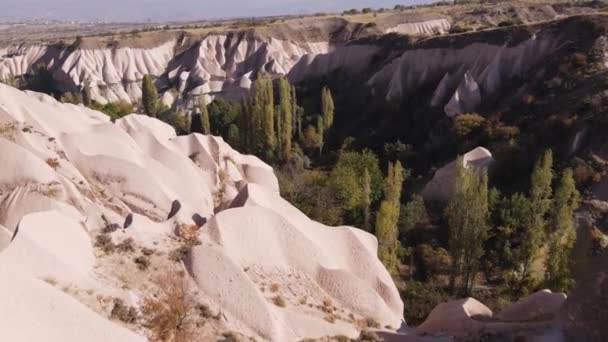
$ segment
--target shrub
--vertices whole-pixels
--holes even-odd
[[[448,297],[444,290],[439,287],[426,283],[411,281],[406,284],[406,288],[402,293],[402,298],[404,302],[404,315],[407,322],[412,324],[417,325],[423,322],[434,307],[440,303],[447,301]]]
[[[187,255],[189,248],[188,246],[180,246],[180,247],[176,249],[171,251],[169,254],[169,259],[175,262],[181,262]]]
[[[49,166],[55,170],[59,167],[60,163],[59,162],[56,158],[48,158],[46,161],[46,162]]]
[[[197,245],[201,243],[198,239],[198,230],[199,228],[195,225],[182,224],[178,224],[175,231],[176,235],[189,245]]]
[[[142,323],[151,333],[151,339],[157,341],[187,342],[196,341],[196,330],[199,325],[205,322],[201,320],[201,316],[197,311],[197,304],[186,277],[182,277],[172,273],[163,275],[155,280],[159,293],[144,298],[142,312],[143,314]]]
[[[127,306],[122,299],[118,298],[114,298],[114,305],[112,309],[110,317],[113,319],[117,319],[121,321],[130,324],[134,324],[137,320],[137,310],[132,306]]]
[[[133,244],[133,239],[131,238],[127,238],[115,246],[117,251],[121,253],[123,253],[134,252],[135,250]]]
[[[417,246],[416,251],[416,255],[420,268],[418,270],[424,280],[432,279],[436,275],[440,274],[447,271],[451,263],[451,260],[448,251],[443,248],[434,248],[428,244],[422,244]]]
[[[461,138],[465,137],[479,130],[484,124],[486,120],[481,115],[474,113],[469,114],[463,114],[459,115],[454,118],[454,130],[457,136]]]
[[[150,261],[148,257],[143,256],[139,256],[135,258],[134,261],[137,266],[139,270],[144,271],[148,269],[150,265]]]
[[[362,331],[357,341],[364,342],[380,342],[384,341],[376,332],[370,331]]]
[[[576,165],[573,171],[573,176],[575,181],[578,186],[582,186],[587,185],[593,180],[595,175],[595,171],[588,163],[581,159],[576,158]]]
[[[423,198],[417,194],[411,197],[413,198],[404,206],[403,206],[401,211],[402,213],[399,218],[399,228],[402,233],[406,233],[414,229],[419,225],[428,224],[430,221]]]
[[[102,229],[102,233],[107,234],[111,233],[119,229],[120,229],[120,225],[113,223],[112,224],[108,224]]]
[[[155,251],[154,249],[144,247],[144,248],[141,249],[143,255],[148,256],[154,255]]]
[[[286,307],[286,303],[282,296],[274,296],[272,300],[275,305],[281,307]]]
[[[107,235],[98,235],[95,242],[94,246],[99,248],[107,254],[113,253],[115,250],[115,246],[112,241],[111,237]]]

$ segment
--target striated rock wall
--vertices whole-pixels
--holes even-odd
[[[412,43],[405,37],[393,34],[370,37],[375,31],[343,21],[328,21],[316,24],[304,23],[281,30],[254,30],[224,33],[210,33],[201,38],[177,36],[157,46],[148,48],[120,47],[70,49],[53,46],[23,46],[2,50],[3,57],[0,61],[0,77],[30,73],[35,65],[43,64],[51,71],[58,89],[62,91],[78,91],[86,81],[90,82],[94,99],[102,103],[121,99],[134,102],[141,97],[141,80],[145,74],[154,75],[160,92],[170,94],[164,97],[165,102],[188,99],[202,94],[238,98],[244,95],[260,72],[274,76],[287,75],[292,83],[323,76],[339,70],[364,76],[372,93],[390,100],[415,96],[420,89],[433,89],[429,102],[431,106],[444,109],[449,116],[476,110],[486,99],[496,97],[505,85],[511,85],[514,81],[535,77],[529,72],[543,73],[542,63],[576,39],[576,29],[581,34],[580,18],[568,18],[553,23],[500,29],[431,38]],[[427,21],[399,23],[385,30],[409,35],[449,29],[448,19],[432,19]]]

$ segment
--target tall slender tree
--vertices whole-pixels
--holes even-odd
[[[570,257],[576,238],[576,232],[574,222],[574,211],[578,208],[580,200],[580,195],[576,188],[571,168],[563,171],[560,181],[555,192],[553,208],[551,210],[551,220],[550,229],[548,237],[548,255],[545,264],[546,267],[545,280],[547,286],[554,290],[567,291],[571,288],[573,281],[571,278],[570,261]]]
[[[371,177],[367,168],[366,168],[364,172],[363,181],[363,196],[362,200],[364,219],[364,224],[363,226],[366,231],[370,231],[370,221],[371,191]]]
[[[92,98],[90,85],[90,81],[88,80],[87,79],[84,83],[82,91],[83,104],[88,107],[90,107],[92,104]]]
[[[446,214],[449,230],[449,252],[452,259],[450,274],[450,288],[453,293],[456,288],[456,279],[462,276],[463,289],[466,294],[470,293],[479,264],[479,259],[483,253],[483,244],[487,236],[488,205],[487,174],[483,169],[480,176],[476,170],[465,167],[462,156],[457,161],[457,173],[453,194],[446,209]]]
[[[522,243],[516,251],[517,259],[520,266],[519,284],[515,292],[521,293],[527,287],[531,285],[534,277],[531,268],[538,255],[543,243],[545,235],[546,217],[551,208],[552,198],[552,190],[551,186],[553,177],[553,156],[551,150],[546,150],[536,163],[531,178],[531,185],[529,197],[530,201],[529,212],[527,215],[526,229]]]
[[[317,117],[316,128],[318,136],[318,141],[317,145],[319,149],[319,155],[323,154],[322,153],[323,148],[324,144],[324,135],[325,131],[324,126],[324,121],[322,116],[318,115]]]
[[[210,125],[209,114],[207,105],[206,96],[202,93],[199,97],[199,113],[201,125],[201,133],[207,135],[211,134],[211,129]]]
[[[329,130],[332,127],[334,119],[334,110],[335,110],[333,98],[330,90],[327,86],[322,89],[321,100],[321,106],[324,123],[325,130]]]
[[[398,253],[399,249],[398,230],[398,223],[400,207],[400,200],[405,173],[400,162],[398,161],[394,163],[389,163],[388,173],[384,183],[384,198],[380,205],[376,220],[376,235],[378,239],[378,254],[379,258],[390,272],[395,272],[398,265]]]
[[[144,75],[142,82],[142,101],[145,113],[149,116],[156,117],[158,113],[157,114],[158,102],[158,94],[155,86],[150,75]]]
[[[292,126],[293,124],[292,133],[292,137],[297,135],[298,131],[298,118],[297,120],[298,115],[297,110],[298,112],[296,88],[294,84],[291,87],[291,97],[292,119]]]
[[[290,161],[291,157],[293,127],[292,120],[293,111],[292,92],[292,88],[284,77],[279,80],[280,122],[280,131],[278,132],[280,147],[281,159],[284,162]]]

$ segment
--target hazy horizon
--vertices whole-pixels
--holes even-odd
[[[434,2],[429,0],[311,0],[307,1],[299,0],[260,0],[253,2],[246,0],[213,1],[207,0],[107,0],[102,2],[90,0],[0,0],[0,21],[13,21],[38,19],[91,21],[95,20],[112,21],[168,21],[210,19],[298,14],[307,14],[321,12],[337,12],[352,8],[360,9],[366,7],[378,8],[382,7],[391,8],[398,4],[408,5]]]

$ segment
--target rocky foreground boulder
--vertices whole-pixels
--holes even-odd
[[[195,330],[192,341],[216,340],[228,332],[262,340],[289,341],[340,335],[355,337],[367,327],[400,327],[404,307],[393,281],[377,257],[377,240],[371,234],[349,227],[328,227],[309,219],[279,196],[278,183],[272,169],[255,157],[237,153],[220,138],[200,135],[176,136],[174,129],[152,118],[132,114],[113,123],[104,115],[81,106],[62,104],[45,95],[23,92],[0,84],[0,254],[0,340],[14,342],[47,341],[145,341],[153,335],[155,326],[141,323],[147,303],[169,291],[172,283],[155,281],[171,274],[180,275],[190,302],[205,319]]]
[[[549,290],[542,290],[522,299],[500,311],[495,317],[500,320],[509,322],[542,320],[549,320],[556,317],[561,307],[566,300],[567,296],[562,293],[553,293]]]

